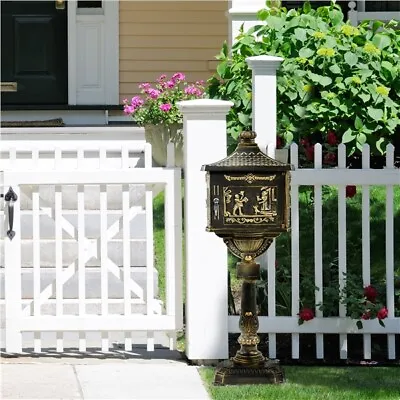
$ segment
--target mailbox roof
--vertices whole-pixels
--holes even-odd
[[[229,156],[217,162],[203,166],[203,170],[210,171],[251,171],[255,170],[268,172],[269,171],[286,171],[291,169],[291,165],[273,159],[262,152],[254,140],[256,136],[256,132],[242,132],[240,136],[240,141],[235,151]]]

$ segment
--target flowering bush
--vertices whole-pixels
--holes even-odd
[[[398,50],[400,46],[400,30],[394,29],[399,25],[395,21],[385,24],[379,21],[365,21],[355,28],[344,21],[344,16],[339,6],[334,4],[313,10],[309,2],[298,10],[288,10],[282,7],[259,11],[260,24],[239,35],[230,55],[226,44],[220,52],[217,72],[209,81],[208,91],[211,98],[231,99],[235,104],[228,116],[228,131],[232,148],[241,130],[251,126],[251,71],[245,61],[247,57],[268,54],[285,58],[278,72],[277,83],[278,100],[277,107],[278,134],[282,137],[284,143],[299,142],[305,136],[312,142],[326,143],[330,146],[335,146],[332,131],[339,142],[348,143],[349,152],[359,152],[365,142],[370,144],[373,152],[382,155],[388,142],[393,142],[400,127],[400,58]],[[328,153],[326,163],[334,163],[333,156]],[[308,153],[309,158],[312,152],[311,146]]]
[[[182,123],[182,116],[177,106],[178,101],[196,99],[203,97],[204,93],[204,85],[203,81],[198,81],[193,84],[188,83],[183,73],[177,72],[169,78],[164,74],[159,77],[154,87],[149,83],[143,83],[139,85],[142,95],[133,97],[129,102],[128,99],[123,100],[125,113],[132,116],[135,121],[141,126],[149,124],[157,125],[160,124],[167,124]]]

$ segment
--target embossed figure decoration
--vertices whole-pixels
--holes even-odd
[[[215,385],[240,384],[280,383],[284,381],[284,373],[277,360],[267,360],[258,349],[259,339],[257,334],[259,325],[257,314],[256,295],[256,282],[260,277],[260,265],[254,260],[267,250],[276,236],[288,230],[289,176],[291,166],[275,160],[265,155],[255,143],[256,132],[241,132],[238,148],[228,157],[215,163],[202,167],[207,173],[208,195],[208,207],[214,211],[208,213],[208,223],[207,230],[223,238],[224,242],[232,253],[241,259],[236,268],[237,277],[243,280],[241,295],[241,312],[239,323],[241,334],[238,340],[241,348],[232,359],[224,362],[217,367],[214,381]]]

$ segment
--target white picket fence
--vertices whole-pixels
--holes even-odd
[[[299,359],[300,334],[308,333],[316,336],[316,359],[324,359],[324,334],[340,334],[340,344],[338,351],[341,359],[348,359],[348,334],[363,333],[364,343],[364,359],[371,359],[371,334],[383,334],[387,335],[388,349],[387,358],[396,359],[395,339],[400,333],[400,318],[394,316],[395,297],[394,292],[394,187],[400,188],[400,170],[394,167],[394,147],[390,144],[386,150],[386,167],[382,169],[370,169],[369,160],[370,150],[368,145],[364,145],[362,156],[362,169],[346,169],[346,145],[340,144],[338,150],[338,168],[322,168],[322,145],[316,144],[315,149],[314,168],[298,168],[298,146],[294,144],[290,148],[291,162],[295,169],[291,173],[291,302],[292,316],[276,316],[275,255],[275,245],[269,250],[266,257],[268,272],[268,316],[261,316],[259,333],[269,333],[269,358],[277,358],[276,334],[284,333],[292,335],[292,359]],[[323,250],[322,246],[324,231],[322,215],[322,186],[329,185],[338,187],[338,273],[339,285],[343,288],[346,269],[346,185],[356,185],[362,188],[362,283],[364,287],[370,284],[371,269],[370,260],[370,237],[370,189],[372,185],[384,185],[386,189],[386,211],[382,210],[386,221],[386,235],[381,239],[386,251],[386,304],[388,311],[388,317],[385,321],[385,327],[380,326],[377,320],[363,321],[363,329],[359,330],[356,325],[356,321],[346,317],[346,307],[340,304],[338,317],[323,317],[322,311],[316,309],[316,318],[298,325],[300,277],[301,268],[299,239],[302,227],[299,218],[299,186],[314,186],[314,231],[315,287],[323,288]],[[229,316],[229,332],[239,333],[238,316]],[[315,304],[323,303],[323,290],[315,290]],[[396,212],[399,212],[400,205],[396,203]],[[275,150],[269,148],[270,154]]]
[[[182,295],[181,170],[174,168],[152,168],[151,147],[142,140],[88,141],[76,140],[1,141],[0,156],[3,193],[11,186],[19,198],[14,204],[14,237],[11,241],[5,233],[9,228],[9,217],[7,203],[1,211],[4,278],[4,300],[0,301],[5,309],[5,347],[7,352],[20,352],[32,343],[32,339],[24,334],[33,333],[34,352],[42,351],[42,338],[47,333],[53,333],[55,351],[61,352],[68,346],[84,351],[89,347],[101,347],[102,351],[110,350],[116,332],[123,334],[124,350],[132,350],[132,332],[145,332],[147,350],[154,350],[156,332],[167,332],[171,349],[175,347],[176,332],[182,328]],[[165,305],[157,296],[157,275],[154,268],[153,213],[153,198],[162,185],[165,191],[166,299]],[[136,279],[132,248],[136,240],[145,240],[145,269],[140,284]],[[53,279],[44,281],[43,260],[50,248],[54,248]],[[145,214],[144,238],[138,239],[132,220]],[[100,269],[98,287],[94,288],[89,262],[94,260]],[[21,263],[22,254],[30,251],[22,245],[30,241],[31,269]],[[30,269],[32,274],[32,288],[23,294],[24,273]],[[50,236],[44,222],[45,218],[53,220],[52,245],[43,246]],[[66,297],[67,285],[77,279],[75,295]],[[117,294],[111,294],[111,279],[121,284]],[[117,240],[120,244],[113,255],[110,251],[110,245]],[[98,232],[94,235],[93,222],[97,217]],[[170,145],[169,162],[173,161],[173,149]],[[75,242],[75,248],[67,247],[70,241]],[[31,231],[26,233],[29,222]]]

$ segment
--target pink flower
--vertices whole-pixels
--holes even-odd
[[[185,75],[183,73],[177,72],[179,73],[175,73],[172,77],[171,80],[176,83],[180,81],[186,80],[185,79]]]
[[[355,196],[357,192],[357,190],[356,186],[352,185],[348,185],[347,187],[346,185],[346,198],[351,198]]]
[[[193,95],[197,97],[198,97],[202,96],[203,92],[198,88],[192,85],[189,86],[188,86],[184,89],[184,93],[188,95]]]
[[[303,321],[308,321],[313,319],[314,317],[314,313],[312,309],[308,308],[303,308],[298,314],[300,319]]]
[[[146,92],[151,87],[150,83],[143,83],[139,85],[139,88]]]
[[[388,314],[388,311],[386,307],[384,307],[380,309],[377,314],[377,318],[380,320],[387,318]]]
[[[166,80],[166,76],[167,75],[164,74],[160,75],[160,76],[157,81],[159,81],[159,82],[164,80],[165,78]]]
[[[364,296],[371,302],[375,302],[376,298],[378,295],[376,288],[371,285],[369,285],[364,288]]]
[[[173,88],[175,86],[175,82],[174,82],[171,80],[170,80],[166,82],[166,86],[169,88]]]
[[[167,103],[166,104],[162,104],[159,106],[160,110],[166,112],[170,111],[172,107],[171,104]]]
[[[155,89],[149,89],[148,92],[149,96],[153,99],[157,99],[159,96],[161,92],[159,90]]]
[[[327,135],[327,140],[328,144],[332,146],[336,145],[338,141],[336,136],[335,132],[330,130]]]

